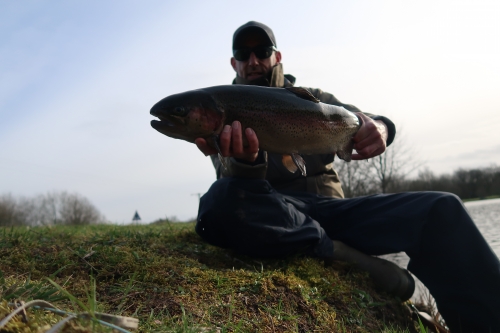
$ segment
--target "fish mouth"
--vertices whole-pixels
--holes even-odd
[[[160,133],[169,137],[176,139],[180,139],[185,140],[189,142],[194,142],[194,140],[197,136],[192,134],[189,128],[187,119],[180,117],[169,115],[163,115],[153,114],[160,120],[150,120],[151,127]]]
[[[159,119],[160,120],[152,120],[151,123],[152,125],[155,124],[159,126],[166,127],[174,127],[175,125],[172,121],[165,117],[158,115],[153,115]]]
[[[185,124],[185,120],[178,117],[172,116],[164,116],[156,114],[153,115],[159,119],[160,120],[151,120],[151,126],[155,129],[161,132],[168,132],[179,127],[180,125],[184,125]]]

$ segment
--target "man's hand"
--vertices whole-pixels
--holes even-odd
[[[245,134],[248,146],[244,147],[243,142],[243,135],[240,121],[234,121],[232,126],[226,124],[219,136],[219,141],[221,152],[224,157],[232,157],[250,162],[254,162],[258,156],[259,146],[258,139],[254,131],[250,128],[245,128]],[[217,154],[219,152],[216,149],[208,145],[205,139],[201,138],[196,138],[195,143],[200,150],[200,151],[207,155]]]
[[[366,159],[380,155],[385,151],[388,134],[387,127],[381,120],[374,120],[361,113],[356,113],[362,122],[361,127],[353,138],[354,144],[354,148],[358,153],[352,155],[352,160],[359,160]]]

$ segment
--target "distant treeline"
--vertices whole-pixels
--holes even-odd
[[[450,174],[435,175],[429,168],[423,168],[424,164],[407,140],[404,134],[400,129],[398,139],[389,146],[383,154],[367,160],[352,161],[348,163],[339,160],[335,161],[335,168],[338,172],[346,198],[381,193],[394,193],[412,191],[440,191],[454,193],[462,199],[478,199],[500,195],[500,166],[492,165],[487,167],[466,169],[459,168]],[[419,170],[417,177],[409,177],[417,171]]]
[[[348,163],[342,162],[336,165],[346,198],[379,193],[395,193],[409,191],[441,191],[454,193],[463,199],[482,198],[500,195],[500,167],[496,166],[470,169],[459,169],[450,174],[436,175],[428,169],[423,169],[415,179],[405,177],[416,164],[410,163],[408,159],[399,160],[391,156],[390,152],[367,161],[352,161]],[[66,192],[42,194],[32,198],[15,198],[10,195],[0,196],[0,226],[8,226],[23,225],[27,226],[48,225],[78,225],[102,223],[106,221],[101,213],[92,204],[88,199],[78,194],[70,194]],[[161,219],[155,222],[178,222],[175,217]]]
[[[453,192],[463,199],[484,198],[492,196],[500,195],[500,167],[485,167],[487,168],[463,169],[458,169],[451,174],[447,174],[438,176],[434,175],[431,171],[427,170],[420,172],[418,178],[404,181],[399,184],[395,184],[396,191],[422,191],[427,190]]]
[[[339,174],[346,197],[353,197],[378,193],[394,193],[410,191],[441,191],[454,193],[463,199],[483,198],[500,195],[500,167],[494,166],[480,168],[466,169],[460,168],[449,174],[436,175],[427,168],[421,170],[416,178],[407,178],[402,170],[385,170],[381,170],[382,163],[378,163],[375,159],[367,164],[365,161],[354,161],[339,168]]]
[[[15,198],[9,194],[0,196],[0,226],[27,226],[50,225],[78,225],[95,224],[104,222],[104,218],[101,213],[96,209],[88,199],[76,193],[58,192],[41,195],[31,198]]]

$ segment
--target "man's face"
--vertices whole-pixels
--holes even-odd
[[[248,60],[246,61],[239,61],[232,57],[231,60],[231,65],[238,75],[243,78],[249,80],[254,80],[264,76],[271,71],[273,67],[281,61],[281,53],[275,50],[269,58],[264,59],[260,59],[252,52]],[[266,46],[265,39],[257,35],[249,35],[244,38],[242,43],[245,48],[252,48],[258,46]]]

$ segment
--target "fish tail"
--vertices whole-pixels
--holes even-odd
[[[349,140],[349,141],[343,148],[336,152],[337,156],[343,160],[347,162],[350,162],[352,159],[352,151],[354,146],[354,142],[351,140]]]

